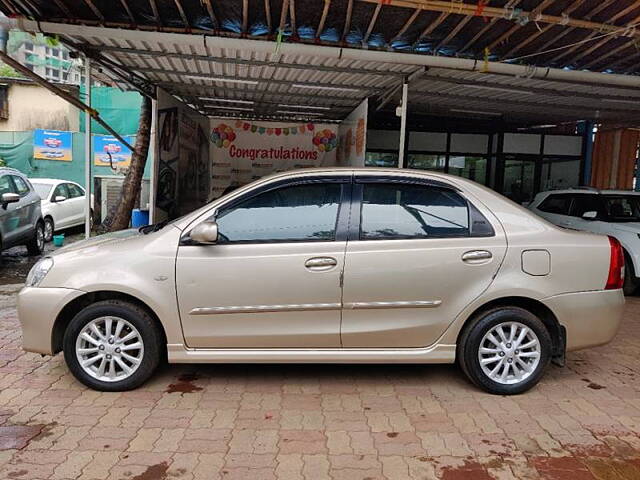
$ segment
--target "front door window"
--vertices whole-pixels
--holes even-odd
[[[304,184],[272,190],[258,195],[218,214],[216,219],[221,243],[238,242],[289,242],[312,241],[331,241],[335,239],[336,225],[342,187],[340,183],[327,183],[325,184]]]

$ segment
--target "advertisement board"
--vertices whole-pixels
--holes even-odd
[[[72,161],[72,132],[64,131],[36,129],[34,132],[34,153],[33,155],[35,159],[62,161]]]
[[[343,120],[338,129],[337,166],[365,167],[367,121],[368,109],[368,99],[366,99],[357,107]]]
[[[132,155],[132,151],[115,137],[107,135],[93,135],[93,141],[94,163],[97,166],[102,166],[111,167],[114,171],[120,169],[129,167]],[[135,144],[135,136],[127,136],[123,138],[131,145]]]

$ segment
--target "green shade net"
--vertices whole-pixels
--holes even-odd
[[[101,118],[115,130],[119,134],[123,136],[137,134],[140,111],[142,102],[142,98],[140,94],[136,92],[124,92],[116,88],[108,87],[92,87],[91,94],[91,107],[98,111]],[[101,126],[92,120],[91,128],[93,134],[111,134]],[[85,121],[84,118],[84,112],[80,112],[80,131],[84,132]],[[86,98],[84,86],[80,87],[80,100],[84,102]]]
[[[31,178],[51,178],[69,180],[84,185],[85,177],[84,133],[72,133],[72,162],[49,160],[33,159],[33,131],[27,132],[0,132],[0,157],[4,162],[6,166],[17,169]],[[92,176],[116,175],[109,167],[94,166],[92,161]],[[151,155],[149,155],[145,168],[144,178],[149,178],[151,163]]]

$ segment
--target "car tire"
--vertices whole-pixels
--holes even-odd
[[[634,294],[638,288],[639,283],[634,270],[633,264],[629,255],[625,252],[624,256],[625,260],[625,272],[623,288],[623,292],[625,296],[630,296]]]
[[[86,307],[75,316],[66,328],[63,340],[63,348],[65,360],[70,370],[79,381],[90,388],[101,391],[125,391],[137,388],[150,378],[158,366],[162,355],[162,334],[156,322],[146,310],[134,304],[119,300],[107,300],[97,302]]]
[[[35,228],[30,241],[26,245],[29,256],[36,256],[41,255],[44,251],[44,225],[42,221],[38,221]]]
[[[465,375],[477,386],[492,394],[511,395],[522,393],[530,389],[538,383],[551,359],[552,347],[552,339],[546,327],[538,317],[523,308],[512,306],[493,308],[481,313],[470,321],[460,337],[457,350],[457,360]]]
[[[47,242],[51,242],[53,237],[55,227],[53,219],[50,217],[46,217],[44,220],[44,241]]]

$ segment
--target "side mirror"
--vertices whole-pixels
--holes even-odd
[[[20,200],[20,196],[18,194],[14,193],[3,193],[1,197],[1,201],[3,208],[7,209],[6,208],[9,203],[15,203],[19,201]]]
[[[67,197],[60,195],[59,195],[55,197],[54,198],[53,202],[57,203],[65,201],[67,198]]]
[[[216,222],[210,221],[205,221],[196,226],[190,233],[191,240],[197,244],[209,245],[217,243],[218,237],[218,227]]]
[[[582,218],[586,220],[596,220],[598,216],[597,212],[595,211],[588,211],[583,213]]]

